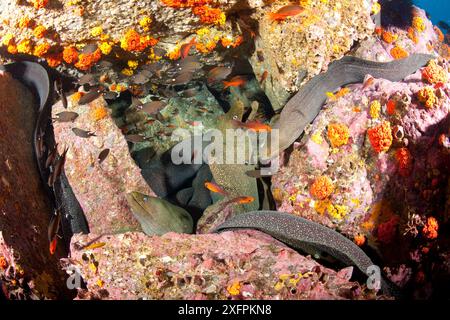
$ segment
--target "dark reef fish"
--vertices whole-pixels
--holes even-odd
[[[268,234],[280,241],[298,250],[314,255],[318,253],[325,253],[337,259],[347,265],[354,265],[364,274],[369,276],[370,271],[374,264],[364,251],[346,237],[335,231],[318,223],[287,213],[275,211],[254,211],[237,215],[217,227],[213,232],[220,232],[232,229],[255,229]],[[398,295],[397,289],[394,284],[390,283],[381,277],[380,281],[382,291],[386,294]]]
[[[56,114],[57,118],[54,118],[54,121],[61,122],[73,122],[79,115],[78,113],[69,111],[66,111]]]
[[[87,104],[93,101],[102,95],[106,90],[103,86],[99,86],[95,88],[92,88],[90,91],[86,93],[79,99],[78,104],[81,105]]]
[[[279,129],[279,151],[283,151],[291,145],[302,133],[307,125],[315,119],[319,112],[327,97],[325,92],[333,92],[338,88],[353,83],[360,83],[364,81],[366,75],[370,74],[372,77],[386,79],[395,82],[403,79],[428,63],[434,56],[426,54],[413,54],[407,58],[385,63],[364,60],[356,57],[346,56],[341,59],[330,64],[327,72],[317,75],[304,85],[287,103],[280,114],[280,118],[274,128]],[[277,152],[271,156],[277,156]]]
[[[77,136],[83,138],[88,138],[92,136],[96,136],[95,133],[78,128],[72,128],[73,133]]]

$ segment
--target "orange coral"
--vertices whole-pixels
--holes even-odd
[[[189,7],[202,6],[210,3],[212,1],[210,0],[161,0],[165,5],[170,7],[177,8],[185,8]]]
[[[334,191],[335,188],[333,184],[331,179],[327,176],[320,176],[314,181],[310,188],[310,192],[312,196],[320,200],[322,200],[326,198],[331,195]]]
[[[34,24],[34,21],[27,16],[25,16],[20,19],[18,24],[20,28],[24,29],[27,28],[32,28]]]
[[[90,54],[80,54],[78,58],[78,62],[75,65],[75,67],[81,70],[86,71],[90,69],[94,64],[98,62],[101,58],[102,57],[101,52],[98,48],[96,51]]]
[[[197,51],[203,53],[209,53],[215,49],[217,44],[215,42],[211,41],[205,44],[201,43],[197,43],[195,44],[196,48]]]
[[[385,42],[389,44],[397,40],[398,37],[399,36],[388,31],[384,31],[382,34],[382,38]]]
[[[425,105],[425,107],[429,109],[433,107],[436,104],[437,100],[434,90],[432,87],[424,87],[418,91],[417,96],[418,100]]]
[[[79,103],[78,102],[84,94],[83,92],[78,92],[80,91],[76,92],[71,96],[71,100],[75,103]]]
[[[436,26],[433,27],[433,28],[435,32],[438,37],[438,40],[441,42],[443,42],[445,38],[445,37],[442,31]]]
[[[405,58],[409,56],[409,54],[406,50],[399,46],[394,46],[390,51],[391,56],[395,59],[401,59]]]
[[[106,117],[108,113],[106,108],[100,105],[96,106],[95,106],[91,112],[91,116],[94,121],[98,121]]]
[[[423,228],[422,232],[426,238],[431,239],[436,239],[438,235],[438,230],[439,226],[437,221],[436,218],[432,217],[428,217],[427,222]]]
[[[60,51],[59,53],[55,53],[48,55],[47,55],[46,59],[47,63],[50,67],[54,68],[58,66],[62,63],[62,54]]]
[[[412,167],[412,158],[411,154],[407,148],[403,147],[396,150],[395,157],[398,163],[400,175],[404,176],[408,176],[410,174]]]
[[[31,1],[35,9],[40,9],[46,7],[49,1],[50,0],[33,0]]]
[[[328,127],[328,137],[331,143],[332,147],[339,147],[343,145],[347,144],[350,135],[349,133],[349,129],[345,124],[335,123],[333,124],[329,124]]]
[[[4,270],[8,267],[8,263],[5,257],[4,256],[0,256],[0,269]]]
[[[435,84],[440,82],[445,83],[448,81],[448,75],[446,71],[443,67],[439,66],[436,60],[431,60],[427,66],[422,70],[422,79],[427,82],[431,84]]]
[[[44,43],[37,45],[34,49],[34,55],[38,57],[42,57],[50,50],[51,46],[49,43],[45,42]]]
[[[135,30],[131,29],[127,31],[127,32],[120,40],[121,44],[121,48],[127,51],[133,51],[140,52],[144,51],[147,47],[156,45],[158,42],[158,40],[149,36],[143,37],[137,32]]]
[[[387,121],[383,121],[381,124],[367,130],[368,137],[371,144],[374,150],[379,153],[388,151],[392,143],[393,138],[392,136],[390,123]]]
[[[243,43],[244,39],[243,36],[238,36],[234,42],[234,43],[231,44],[232,47],[235,48]]]
[[[410,39],[416,44],[419,42],[419,39],[416,33],[416,30],[414,28],[410,27],[409,27],[407,31],[408,37]]]
[[[225,18],[224,14],[221,10],[217,8],[213,8],[206,6],[200,6],[198,7],[194,7],[192,12],[199,17],[201,22],[207,24],[222,24],[225,22]]]
[[[63,59],[66,63],[71,64],[76,63],[78,60],[78,56],[79,54],[77,50],[74,46],[70,46],[63,49]]]
[[[356,245],[361,246],[365,244],[366,240],[365,236],[362,234],[358,234],[354,236],[354,240],[355,244],[358,244]]]
[[[47,30],[44,26],[40,25],[36,27],[33,31],[34,36],[39,39],[44,37],[47,31]]]
[[[387,106],[386,110],[388,115],[393,115],[395,113],[396,107],[397,104],[395,100],[390,99],[389,101],[388,99]]]

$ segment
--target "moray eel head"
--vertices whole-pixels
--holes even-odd
[[[167,201],[156,197],[152,197],[138,192],[132,192],[127,194],[126,198],[133,214],[141,225],[143,231],[148,235],[161,235],[168,232],[187,233],[193,233],[193,221],[191,215],[184,209],[174,205]]]

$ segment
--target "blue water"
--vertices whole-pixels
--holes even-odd
[[[441,21],[443,21],[450,25],[450,0],[413,0],[414,4],[419,7],[425,10],[430,16],[433,24],[437,24]]]

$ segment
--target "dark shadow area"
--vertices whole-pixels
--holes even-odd
[[[413,2],[410,0],[380,0],[379,2],[381,5],[381,23],[382,27],[395,26],[401,28],[405,28],[410,26],[412,22],[413,14]]]

